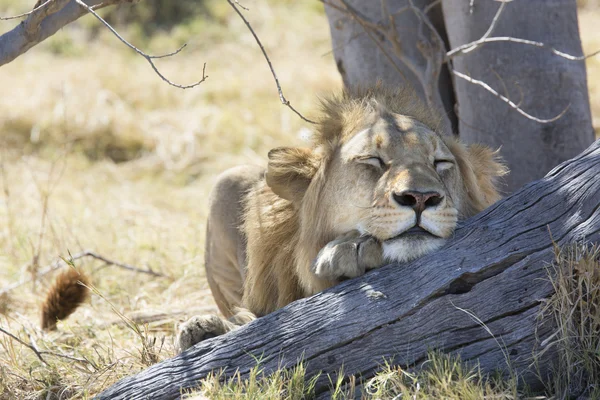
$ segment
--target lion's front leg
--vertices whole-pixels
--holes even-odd
[[[343,235],[328,243],[318,254],[310,270],[319,278],[338,281],[363,275],[367,271],[379,267],[383,264],[383,259],[381,243],[373,237],[361,235],[358,231],[352,231]]]
[[[204,340],[224,334],[239,327],[257,318],[256,316],[248,310],[236,308],[236,314],[227,320],[215,315],[210,315],[194,316],[180,326],[179,332],[176,341],[178,351],[181,352]]]

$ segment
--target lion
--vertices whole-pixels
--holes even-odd
[[[439,249],[454,232],[458,221],[476,214],[499,199],[498,178],[507,172],[497,152],[478,144],[466,145],[442,131],[439,114],[422,104],[414,92],[405,88],[393,90],[377,85],[371,88],[348,89],[321,101],[321,113],[311,145],[305,148],[280,147],[269,151],[267,169],[251,166],[233,168],[220,175],[210,197],[210,210],[207,226],[205,264],[207,279],[218,308],[227,319],[214,315],[194,316],[182,325],[176,340],[179,350],[183,351],[204,339],[223,334],[299,299],[327,289],[346,279],[355,278],[387,263],[411,261]]]

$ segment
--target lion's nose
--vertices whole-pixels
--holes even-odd
[[[392,195],[395,201],[401,206],[411,207],[418,214],[422,213],[427,208],[438,206],[443,201],[443,197],[440,193],[433,191],[426,192],[414,191],[404,191],[399,193],[395,192]]]

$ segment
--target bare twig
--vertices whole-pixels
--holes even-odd
[[[38,359],[48,366],[48,362],[41,355],[46,355],[55,357],[64,358],[73,361],[89,364],[93,365],[89,360],[68,355],[54,352],[46,350],[39,350],[35,341],[31,334],[27,333],[30,341],[30,343],[26,342],[10,332],[0,327],[0,331],[14,340],[28,348],[34,352]]]
[[[275,71],[263,45],[257,35],[248,21],[239,10],[236,6],[237,1],[227,0],[230,5],[240,17],[246,25],[250,31],[261,50],[267,62],[275,81],[277,88],[280,100],[282,104],[288,107],[302,119],[306,122],[314,124],[315,122],[306,118],[291,105],[289,101],[285,98]]]
[[[516,104],[512,101],[506,97],[500,94],[486,83],[480,80],[474,79],[452,68],[449,70],[456,76],[466,81],[471,83],[482,87],[486,90],[494,95],[506,103],[520,114],[531,120],[535,121],[542,124],[546,124],[557,120],[565,114],[569,108],[568,105],[561,113],[554,117],[549,119],[541,119],[533,116],[529,114],[523,110]]]
[[[1,35],[0,36],[0,66],[8,63],[26,52],[33,47],[54,34],[60,29],[66,25],[76,20],[87,13],[84,9],[80,7],[73,1],[69,2],[66,0],[55,0],[44,2],[48,4],[41,4],[43,0],[39,0],[36,4],[31,12],[27,13],[28,18],[11,30]],[[85,0],[86,4],[95,10],[105,7],[123,3],[130,3],[138,0]]]
[[[138,273],[142,273],[158,277],[167,277],[167,275],[155,271],[150,268],[144,269],[128,264],[112,260],[89,250],[88,251],[84,251],[71,256],[67,259],[59,258],[57,259],[37,274],[38,279],[56,270],[73,261],[87,257],[95,258],[109,265]],[[7,286],[0,291],[0,295],[7,293],[31,281],[30,278],[26,280],[22,280]]]
[[[209,77],[205,75],[206,62],[205,64],[204,62],[202,79],[190,85],[182,85],[172,82],[161,73],[152,60],[155,59],[173,56],[181,51],[186,46],[184,45],[175,51],[171,53],[159,56],[154,56],[147,54],[126,40],[107,22],[94,11],[93,8],[84,3],[82,0],[73,0],[78,4],[85,9],[100,21],[104,25],[122,42],[141,56],[145,58],[159,77],[170,85],[182,89],[192,88],[201,84]]]
[[[479,40],[484,40],[486,39],[492,34],[496,27],[500,17],[507,3],[503,2],[502,2],[497,11],[488,29],[484,34]],[[477,46],[476,44],[468,48],[464,49],[464,53],[466,53],[474,50],[478,47]]]
[[[544,43],[530,40],[517,38],[506,36],[501,37],[494,37],[482,39],[456,47],[446,54],[446,60],[450,60],[457,56],[467,53],[468,49],[482,44],[496,42],[509,42],[533,46],[545,49],[550,51],[556,55],[571,61],[582,61],[600,54],[600,49],[588,55],[576,56],[562,52]]]
[[[9,20],[22,18],[27,16],[39,10],[45,6],[53,0],[48,0],[31,10],[27,12],[17,15],[6,17],[0,17],[0,20]]]
[[[108,265],[115,266],[127,270],[135,272],[140,273],[148,274],[157,277],[166,277],[166,275],[155,271],[150,268],[144,269],[128,264],[113,260],[107,258],[94,252],[90,251],[86,251],[78,254],[79,258],[90,257],[102,261]],[[70,258],[70,260],[74,260],[75,256]]]
[[[0,332],[1,332],[10,337],[14,340],[25,346],[30,349],[35,353],[39,360],[43,362],[45,365],[49,365],[42,356],[41,352],[35,347],[31,345],[20,339],[20,338],[13,334],[0,327]]]
[[[241,8],[245,10],[245,11],[249,11],[249,9],[241,4],[238,0],[234,0],[236,4],[237,5]]]

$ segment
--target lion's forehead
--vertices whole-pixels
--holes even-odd
[[[347,136],[341,148],[341,154],[343,158],[348,159],[360,154],[369,154],[385,156],[391,159],[410,157],[425,158],[434,156],[440,152],[445,152],[445,146],[441,138],[437,134],[421,123],[410,118],[397,115],[394,119],[382,118]]]

